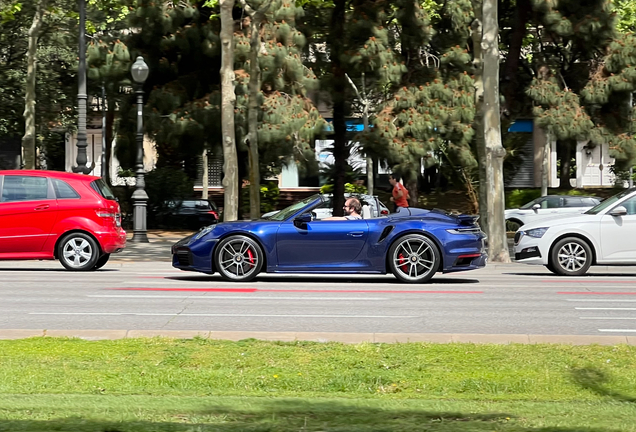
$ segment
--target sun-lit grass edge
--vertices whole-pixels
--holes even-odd
[[[234,342],[202,339],[147,338],[95,341],[76,339],[39,337],[0,342],[0,394],[94,394],[182,396],[274,396],[297,397],[405,398],[510,401],[634,401],[636,396],[636,347],[625,345],[608,346],[538,345],[511,344],[501,345],[457,343],[449,344],[415,343],[386,344],[364,343],[353,345],[337,343],[244,341]]]

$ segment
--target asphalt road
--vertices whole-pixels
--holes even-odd
[[[110,263],[100,271],[88,273],[65,272],[57,262],[0,262],[0,329],[200,330],[205,331],[391,333],[585,335],[636,336],[636,267],[595,268],[590,276],[573,278],[555,277],[543,268],[520,265],[490,265],[484,270],[436,276],[431,283],[423,285],[400,284],[393,276],[261,275],[254,283],[238,284],[223,281],[216,275],[211,276],[174,270],[166,261],[129,262],[121,260]]]

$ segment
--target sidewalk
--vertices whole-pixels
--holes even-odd
[[[134,243],[131,241],[133,234],[132,229],[127,235],[127,243],[125,248],[122,252],[111,255],[110,261],[171,261],[171,246],[186,236],[190,235],[195,231],[179,230],[172,231],[162,230],[148,230],[147,235],[149,243]]]

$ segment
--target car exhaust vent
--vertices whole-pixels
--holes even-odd
[[[176,252],[178,263],[178,264],[182,266],[189,266],[191,265],[190,252],[187,250],[180,250]]]
[[[389,234],[393,231],[394,227],[395,226],[387,226],[383,231],[380,236],[378,242],[379,243],[381,242],[388,237]]]

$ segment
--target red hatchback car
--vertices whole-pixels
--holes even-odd
[[[104,266],[112,253],[120,252],[126,245],[126,233],[121,227],[120,207],[108,185],[98,177],[63,172],[18,170],[12,171],[0,171],[0,260],[58,259],[66,269],[77,271],[95,270]]]

